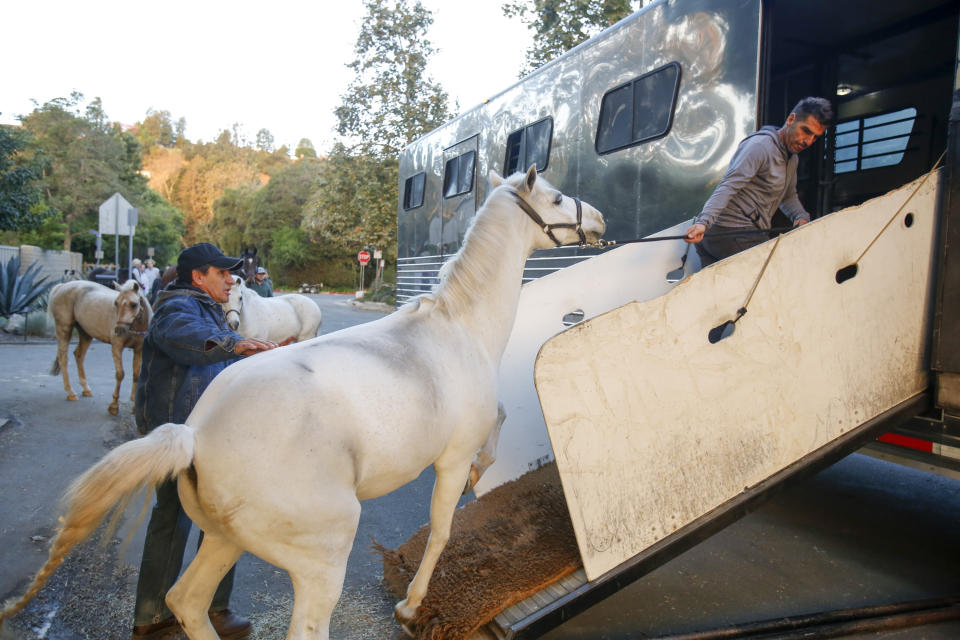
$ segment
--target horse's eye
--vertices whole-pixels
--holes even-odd
[[[563,198],[563,194],[562,193],[558,193],[555,199],[555,200],[554,204],[558,206],[563,203],[562,202]]]

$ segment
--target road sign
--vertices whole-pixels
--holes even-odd
[[[137,216],[136,211],[122,195],[116,193],[99,206],[99,232],[103,235],[132,235],[137,222]]]
[[[369,263],[371,259],[371,255],[369,251],[363,250],[357,254],[357,258],[359,263],[364,266]]]

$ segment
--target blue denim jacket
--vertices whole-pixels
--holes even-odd
[[[183,423],[205,389],[217,374],[239,357],[233,353],[234,345],[244,338],[228,328],[222,307],[203,291],[191,286],[173,284],[158,295],[153,317],[143,344],[141,371],[136,393],[135,416],[137,427],[141,434],[146,434],[154,428],[168,422]]]

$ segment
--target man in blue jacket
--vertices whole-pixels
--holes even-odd
[[[810,216],[799,201],[796,190],[798,154],[812,145],[832,122],[833,112],[829,100],[808,96],[797,103],[782,127],[767,126],[752,134],[741,142],[725,175],[685,235],[687,243],[698,243],[696,249],[703,267],[770,239],[762,230],[770,230],[772,217],[779,207],[797,227],[810,221]]]
[[[273,342],[245,338],[229,329],[220,303],[227,302],[233,281],[231,270],[241,267],[241,259],[226,256],[213,244],[201,243],[184,249],[179,255],[176,281],[158,295],[153,317],[143,346],[141,371],[135,400],[135,417],[139,432],[144,434],[167,422],[184,423],[204,390],[217,374],[239,357],[251,355],[277,347]],[[179,624],[165,604],[165,595],[178,578],[191,524],[180,503],[175,479],[156,487],[156,500],[146,534],[137,589],[132,639],[137,640],[169,639],[179,632]],[[210,608],[211,621],[221,638],[239,639],[251,634],[251,622],[229,611],[228,604],[235,573],[232,568],[218,588]]]

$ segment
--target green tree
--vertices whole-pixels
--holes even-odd
[[[154,146],[160,146],[170,148],[174,146],[178,138],[170,112],[166,111],[157,111],[150,109],[142,122],[138,123],[137,138],[144,149],[148,150]]]
[[[122,132],[117,125],[109,125],[99,99],[92,100],[81,117],[79,109],[83,94],[75,92],[68,98],[56,98],[21,119],[24,128],[33,135],[25,154],[44,168],[39,182],[45,201],[64,226],[63,248],[69,250],[73,239],[87,234],[88,229],[96,228],[99,205],[116,191],[132,196],[146,189],[145,179],[141,175],[139,144],[130,134]]]
[[[623,18],[642,6],[644,0],[512,0],[502,5],[503,14],[510,18],[519,18],[533,33],[533,41],[526,53],[525,65],[519,73],[520,78],[548,62]]]
[[[310,158],[314,159],[317,158],[317,154],[313,144],[308,138],[302,138],[298,144],[295,153],[295,157],[299,159],[306,158]]]
[[[397,159],[384,159],[363,155],[350,155],[342,145],[337,144],[329,156],[320,177],[319,186],[305,213],[304,225],[315,241],[330,249],[339,249],[342,254],[351,255],[364,246],[373,246],[395,254],[396,247]]]
[[[256,135],[256,149],[269,153],[274,152],[274,138],[270,131],[265,128],[261,128]]]
[[[364,0],[365,15],[355,47],[355,60],[347,66],[354,71],[354,78],[335,113],[338,119],[337,132],[341,136],[324,165],[318,188],[304,214],[303,229],[331,256],[351,256],[362,246],[372,246],[383,250],[388,258],[396,252],[397,155],[405,144],[448,120],[451,116],[446,92],[426,74],[426,66],[434,50],[425,35],[434,19],[418,0]]]
[[[0,124],[0,231],[25,231],[38,229],[48,216],[46,208],[42,203],[42,195],[38,181],[42,170],[37,162],[23,163],[22,154],[28,144],[28,133],[24,130]]]
[[[433,19],[431,13],[423,7],[419,0],[363,0],[366,12],[355,47],[355,60],[347,65],[355,74],[335,113],[338,120],[337,130],[349,152],[380,158],[394,158],[405,144],[449,119],[448,96],[439,84],[430,79],[426,72],[427,63],[434,50],[426,36]]]

